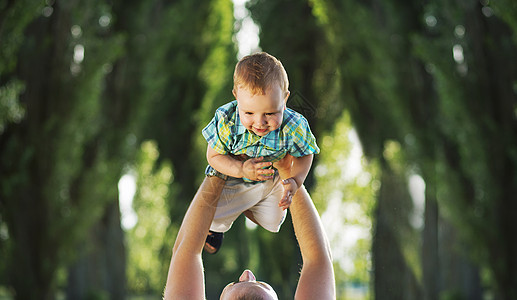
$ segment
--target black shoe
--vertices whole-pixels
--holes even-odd
[[[205,244],[204,249],[207,253],[212,254],[216,254],[220,248],[223,240],[224,234],[220,232],[209,231]]]

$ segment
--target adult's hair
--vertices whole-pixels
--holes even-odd
[[[244,295],[239,297],[235,300],[266,300],[265,298],[259,295]]]

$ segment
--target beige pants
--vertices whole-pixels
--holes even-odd
[[[221,195],[210,230],[217,232],[227,232],[239,215],[248,210],[252,212],[255,219],[262,227],[272,232],[278,232],[286,216],[286,210],[282,210],[278,205],[283,193],[283,189],[280,178],[277,173],[273,179],[254,184],[244,182],[240,179],[231,178],[227,180],[223,189]]]

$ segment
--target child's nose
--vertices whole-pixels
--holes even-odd
[[[257,123],[262,125],[265,124],[266,124],[266,120],[265,116],[259,116],[257,120],[256,121]]]

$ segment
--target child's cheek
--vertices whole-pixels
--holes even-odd
[[[241,119],[242,124],[243,122],[244,127],[249,128],[251,124],[250,125],[250,121],[249,118],[245,118],[247,117]]]
[[[275,127],[278,128],[281,126],[283,118],[281,117],[275,120],[276,122]]]

